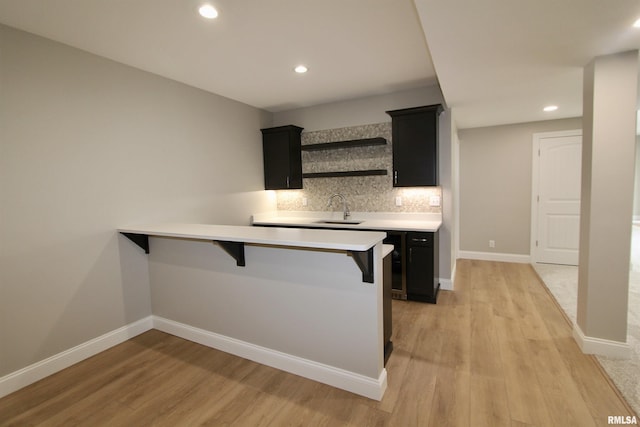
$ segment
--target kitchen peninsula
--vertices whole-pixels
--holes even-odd
[[[392,287],[391,294],[394,299],[411,300],[436,304],[440,288],[439,269],[439,229],[442,224],[441,213],[352,212],[346,220],[346,206],[344,212],[282,211],[252,215],[253,226],[270,227],[286,227],[316,229],[332,229],[374,231],[384,231],[388,234],[384,242],[394,246],[392,261]]]
[[[212,347],[377,400],[381,399],[386,387],[383,345],[383,240],[386,233],[337,230],[319,230],[195,224],[160,224],[118,228],[119,233],[137,245],[148,254],[154,328]]]

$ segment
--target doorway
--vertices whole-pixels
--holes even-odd
[[[581,165],[582,161],[582,130],[572,130],[568,131],[537,133],[533,135],[531,242],[531,257],[533,263],[544,263],[570,265],[578,265],[580,226]]]

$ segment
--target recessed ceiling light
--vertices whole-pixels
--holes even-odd
[[[640,28],[640,18],[638,19],[634,22],[633,27],[638,28]]]
[[[556,111],[558,108],[558,106],[554,105],[550,105],[543,108],[543,111],[548,112]]]
[[[217,17],[218,13],[216,9],[211,5],[207,4],[203,5],[199,8],[199,14],[204,17],[208,19],[213,19]]]
[[[295,72],[301,74],[305,73],[309,70],[308,69],[306,66],[302,65],[299,65],[294,68],[294,70]]]

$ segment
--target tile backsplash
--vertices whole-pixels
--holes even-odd
[[[277,190],[277,210],[282,211],[321,211],[330,210],[327,206],[328,197],[337,192],[344,195],[352,212],[417,212],[440,213],[442,208],[430,206],[430,196],[441,196],[441,189],[437,187],[394,188],[392,184],[392,153],[391,122],[383,123],[309,132],[302,132],[302,145],[316,144],[365,138],[384,137],[387,141],[387,145],[335,149],[302,152],[302,173],[378,169],[387,169],[387,175],[373,176],[318,178],[303,178],[303,190]],[[341,206],[338,200],[334,200],[333,210],[339,210]],[[402,206],[395,205],[398,197]]]

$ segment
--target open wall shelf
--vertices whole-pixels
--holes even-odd
[[[368,176],[385,175],[389,172],[385,169],[376,169],[372,170],[346,171],[327,172],[309,173],[303,173],[303,178],[318,178],[341,177]]]
[[[386,145],[387,143],[386,139],[381,137],[377,137],[375,138],[368,138],[352,140],[325,143],[304,145],[300,146],[302,151],[308,151],[329,150],[347,148],[382,145]]]

